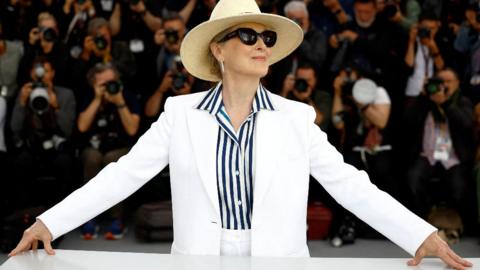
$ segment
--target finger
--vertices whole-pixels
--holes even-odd
[[[419,249],[417,253],[414,258],[408,261],[407,264],[410,266],[415,266],[419,264],[426,255],[426,253],[422,250],[424,249]]]
[[[34,240],[32,244],[32,250],[35,251],[38,249],[38,240]]]
[[[11,251],[8,255],[9,257],[17,255],[19,253],[28,249],[30,245],[30,240],[27,240],[27,238],[22,238],[20,242],[18,244],[15,249]]]
[[[443,254],[439,256],[441,260],[445,263],[450,267],[454,269],[461,270],[465,269],[464,268],[461,264],[457,263],[453,258],[448,255],[448,253],[443,253]]]
[[[44,239],[43,241],[42,239],[44,246],[44,248],[48,255],[55,255],[55,252],[52,247],[51,244],[50,240],[46,239]]]
[[[454,250],[449,249],[448,253],[450,257],[452,257],[456,262],[461,264],[466,267],[470,267],[474,265],[470,262],[462,258],[453,251]]]

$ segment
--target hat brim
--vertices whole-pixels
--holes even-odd
[[[218,75],[214,73],[208,56],[210,43],[214,37],[223,31],[229,28],[242,23],[258,23],[263,25],[268,29],[277,32],[277,42],[271,49],[271,55],[268,61],[270,65],[275,63],[287,56],[299,46],[303,39],[303,30],[293,21],[285,17],[277,15],[265,13],[259,13],[255,14],[245,14],[212,20],[201,23],[187,33],[182,42],[180,51],[180,55],[184,66],[190,74],[203,80],[210,81],[220,81],[221,79]]]

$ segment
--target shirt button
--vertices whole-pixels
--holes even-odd
[[[239,171],[237,170],[236,169],[235,173],[238,177],[239,174]]]
[[[237,205],[239,206],[243,203],[240,201],[241,200],[237,201]]]

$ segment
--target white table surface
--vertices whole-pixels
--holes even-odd
[[[30,251],[8,259],[0,268],[0,270],[97,270],[154,270],[215,270],[219,269],[238,270],[242,269],[257,270],[266,270],[273,269],[277,270],[292,269],[298,270],[309,269],[333,269],[337,270],[366,269],[385,269],[392,270],[409,269],[424,270],[445,269],[445,265],[439,259],[429,258],[423,260],[419,267],[410,267],[406,265],[407,259],[363,258],[282,258],[248,257],[197,256],[188,256],[164,254],[115,252],[63,250],[56,249],[56,256],[49,256],[42,250],[35,252]],[[480,270],[480,258],[468,258],[474,265],[470,270]]]

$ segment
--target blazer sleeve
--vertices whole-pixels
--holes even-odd
[[[86,184],[72,193],[62,201],[48,210],[37,218],[41,220],[47,227],[50,231],[54,239],[72,230],[108,209],[132,194],[159,172],[168,164],[169,155],[170,135],[172,129],[174,113],[171,111],[170,98],[166,100],[165,110],[158,119],[125,156],[121,157],[117,162],[113,162],[108,165]]]
[[[429,235],[437,229],[432,226],[411,212],[387,193],[380,190],[371,182],[366,172],[358,170],[352,166],[344,162],[342,156],[327,140],[327,136],[314,123],[315,113],[312,108],[308,113],[308,133],[309,143],[310,173],[326,190],[338,203],[351,212],[413,256],[418,248]]]

